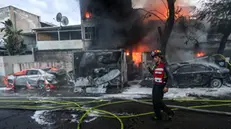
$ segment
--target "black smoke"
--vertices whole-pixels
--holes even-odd
[[[144,21],[144,13],[139,9],[133,9],[132,6],[131,0],[82,0],[80,6],[81,4],[81,11],[83,18],[86,11],[91,13],[93,18],[95,19],[97,30],[97,38],[94,43],[90,46],[90,49],[110,49],[129,48],[138,43],[153,29],[150,24],[144,24],[143,19]]]

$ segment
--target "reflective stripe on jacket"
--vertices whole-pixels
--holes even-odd
[[[158,63],[160,64],[156,65],[155,69],[153,71],[154,83],[157,84],[166,84],[167,80],[167,73],[165,69],[165,64],[163,63]]]

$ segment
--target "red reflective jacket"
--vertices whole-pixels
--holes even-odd
[[[165,63],[162,63],[162,62],[158,64],[155,68],[153,72],[154,79],[154,83],[157,84],[166,84],[167,78],[166,79],[165,67]]]

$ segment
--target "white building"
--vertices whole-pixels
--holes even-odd
[[[76,50],[80,49],[80,50],[84,49],[84,45],[82,41],[81,28],[81,26],[79,25],[72,25],[70,26],[66,26],[58,27],[60,26],[52,27],[47,27],[37,28],[33,29],[36,35],[36,41],[37,45],[36,46],[38,51],[43,50]]]
[[[21,30],[23,30],[22,34],[24,39],[24,44],[28,45],[27,46],[28,51],[31,51],[33,47],[35,47],[36,46],[35,35],[32,31],[33,28],[39,28],[45,26],[53,26],[46,23],[40,21],[40,16],[38,16],[29,12],[23,10],[12,6],[8,6],[6,7],[0,8],[0,22],[3,22],[9,19],[12,21],[17,30],[23,29]],[[0,32],[0,42],[4,35],[4,32]],[[4,46],[3,42],[1,42],[0,47],[0,48],[4,48]],[[0,28],[3,28],[4,26],[4,25],[0,23]]]

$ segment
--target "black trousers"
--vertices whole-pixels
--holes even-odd
[[[162,110],[169,115],[170,115],[174,112],[169,108],[167,107],[163,101],[163,94],[164,96],[163,90],[165,86],[166,85],[154,84],[152,92],[152,96],[153,106],[154,112],[157,118],[157,119],[161,120],[162,119],[161,110]]]

